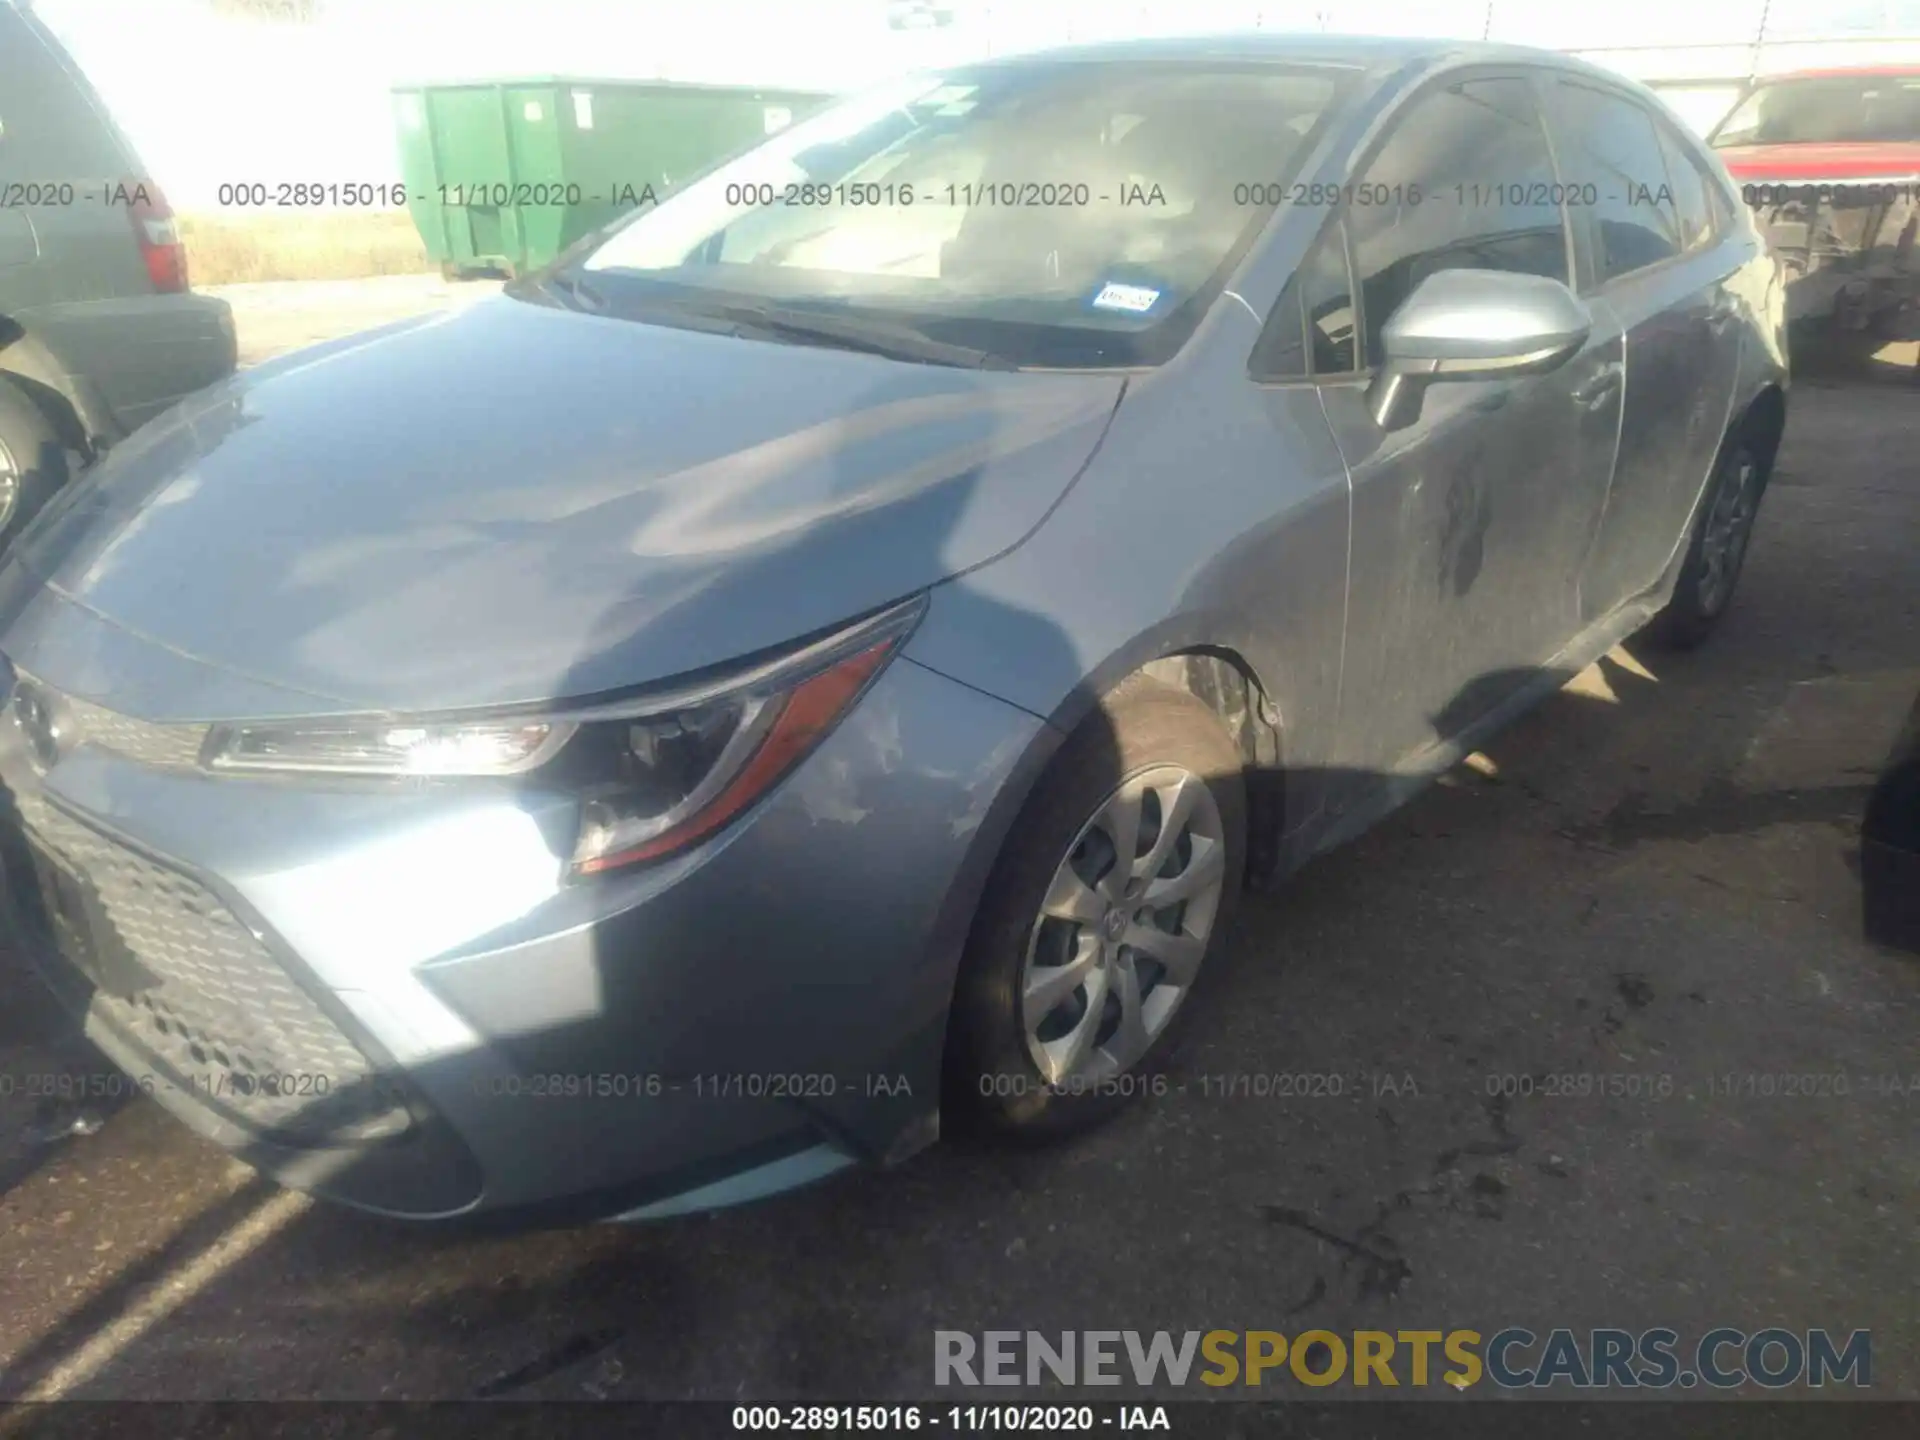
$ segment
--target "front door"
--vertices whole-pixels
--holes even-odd
[[[1412,426],[1383,432],[1369,412],[1366,380],[1382,360],[1380,334],[1393,311],[1427,275],[1449,268],[1500,269],[1571,280],[1571,250],[1561,197],[1532,82],[1520,72],[1446,81],[1411,100],[1351,193],[1344,221],[1357,285],[1362,375],[1353,383],[1323,385],[1322,399],[1351,476],[1353,513],[1347,657],[1340,712],[1347,764],[1358,775],[1388,776],[1420,767],[1424,757],[1505,700],[1560,650],[1578,629],[1576,578],[1604,498],[1618,420],[1617,353],[1603,338],[1552,373],[1509,380],[1434,384]]]

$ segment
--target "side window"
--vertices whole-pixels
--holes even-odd
[[[1346,224],[1342,220],[1329,228],[1303,271],[1304,279],[1302,293],[1307,335],[1316,375],[1329,375],[1355,372],[1359,367],[1352,275],[1348,261]]]
[[[1679,240],[1683,251],[1691,252],[1712,242],[1716,228],[1716,212],[1709,196],[1709,181],[1683,142],[1663,123],[1659,128],[1659,137],[1666,162],[1678,224]]]
[[[1568,247],[1554,166],[1529,82],[1519,78],[1487,78],[1456,83],[1415,100],[1354,189],[1348,212],[1365,329],[1364,364],[1381,363],[1380,334],[1394,310],[1428,275],[1451,268],[1497,269],[1568,280]]]
[[[1270,380],[1316,378],[1353,373],[1357,367],[1355,317],[1343,222],[1337,220],[1323,232],[1281,294],[1253,364],[1258,377]]]
[[[1623,96],[1563,79],[1554,84],[1556,136],[1567,182],[1582,189],[1579,199],[1592,217],[1596,246],[1596,282],[1602,284],[1682,253],[1681,229],[1664,155],[1650,114]]]

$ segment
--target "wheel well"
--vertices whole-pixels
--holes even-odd
[[[57,389],[24,373],[10,362],[9,350],[28,338],[24,329],[10,317],[0,315],[0,381],[11,384],[41,411],[67,448],[91,457],[94,446],[80,415],[70,398]]]
[[[1223,647],[1198,647],[1160,658],[1141,667],[1141,673],[1192,694],[1215,711],[1242,754],[1247,789],[1248,847],[1246,874],[1250,887],[1267,883],[1279,867],[1281,836],[1284,832],[1284,789],[1281,765],[1283,752],[1280,716],[1254,670],[1239,653]]]

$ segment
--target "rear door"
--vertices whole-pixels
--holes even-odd
[[[1732,300],[1726,288],[1736,266],[1716,237],[1723,232],[1697,169],[1682,169],[1677,187],[1654,113],[1637,98],[1587,77],[1555,76],[1548,84],[1548,119],[1562,171],[1580,201],[1575,210],[1582,288],[1603,328],[1624,344],[1625,388],[1618,451],[1600,525],[1579,579],[1581,619],[1594,622],[1655,586],[1684,533],[1725,429],[1738,358],[1728,359]]]
[[[1691,304],[1696,310],[1704,304],[1707,322],[1707,348],[1700,373],[1702,393],[1698,422],[1690,439],[1691,487],[1683,482],[1681,499],[1687,501],[1680,514],[1682,537],[1688,528],[1694,506],[1710,479],[1728,426],[1732,423],[1748,328],[1741,323],[1742,308],[1737,287],[1745,253],[1732,242],[1737,221],[1736,198],[1727,191],[1704,147],[1664,115],[1655,118],[1673,191],[1686,276],[1699,287]]]

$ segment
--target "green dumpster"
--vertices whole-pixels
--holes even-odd
[[[547,77],[394,87],[393,93],[402,173],[411,213],[431,259],[450,277],[491,270],[512,275],[540,267],[581,236],[662,193],[667,187],[811,113],[833,98],[822,93],[647,81]]]

